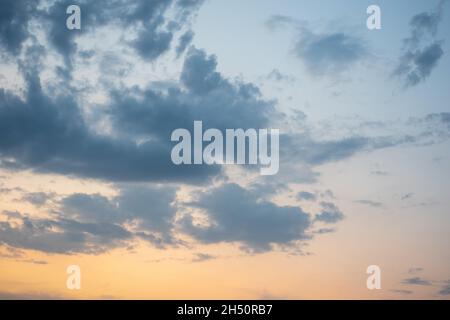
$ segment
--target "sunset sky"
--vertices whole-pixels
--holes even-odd
[[[398,0],[393,1],[337,0],[230,0],[0,0],[0,299],[450,299],[450,1]],[[175,165],[171,160],[171,133],[178,128],[192,129],[194,121],[202,121],[205,128],[232,129],[280,129],[280,172],[271,176],[262,175],[255,165]],[[77,264],[81,271],[81,290],[70,290],[66,285],[66,267]],[[74,4],[81,8],[81,30],[66,29],[67,7]],[[381,268],[381,290],[368,290],[366,268],[372,264]],[[367,29],[367,6],[374,4],[381,8],[381,30]]]

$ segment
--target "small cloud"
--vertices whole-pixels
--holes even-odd
[[[402,196],[401,195],[401,200],[405,200],[409,199],[413,197],[414,193],[408,193],[406,194]]]
[[[419,277],[411,277],[413,278],[404,279],[401,284],[412,285],[427,286],[431,286],[432,284],[430,281],[423,279]]]
[[[328,202],[321,202],[322,211],[318,214],[315,217],[315,221],[319,221],[330,224],[343,220],[344,216],[344,215],[335,204]]]
[[[271,80],[281,82],[289,82],[291,83],[296,81],[296,79],[294,76],[285,74],[281,72],[277,69],[273,69],[267,76],[266,78],[269,80]]]
[[[418,273],[424,270],[423,268],[419,267],[412,267],[410,268],[409,268],[408,272],[409,274],[413,274]]]
[[[327,74],[337,74],[348,69],[358,62],[362,60],[367,56],[368,50],[365,42],[357,36],[346,33],[347,32],[335,31],[315,32],[309,28],[306,22],[284,15],[273,15],[264,23],[269,30],[274,31],[281,29],[290,28],[295,29],[297,33],[293,51],[295,56],[301,60],[305,65],[310,73],[316,76],[321,76]]]
[[[321,228],[313,232],[315,234],[323,234],[332,233],[336,231],[336,229],[332,228]]]
[[[210,260],[217,258],[216,257],[212,255],[203,253],[197,253],[193,259],[192,258],[192,262],[202,262]]]
[[[413,293],[414,292],[410,290],[396,289],[391,289],[393,290],[389,290],[392,292],[405,295],[409,295]]]
[[[354,202],[357,203],[367,205],[375,208],[379,208],[383,206],[384,205],[380,202],[378,202],[370,200],[362,199],[363,200],[358,200]]]
[[[288,27],[296,24],[297,22],[294,18],[284,15],[272,15],[265,23],[266,27],[270,30],[274,31],[279,29]]]
[[[48,263],[47,261],[41,260],[29,259],[26,259],[22,260],[16,260],[19,262],[34,264],[39,265],[47,265]]]
[[[358,37],[341,32],[321,33],[315,33],[305,28],[303,28],[294,50],[296,56],[302,60],[310,72],[315,75],[334,74],[347,70],[365,57],[367,53],[367,49],[365,43]]]

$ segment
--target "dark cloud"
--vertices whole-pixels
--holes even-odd
[[[234,83],[225,78],[216,70],[217,62],[215,56],[208,56],[204,51],[191,47],[187,53],[180,78],[180,86],[175,85],[168,88],[166,92],[160,92],[150,89],[143,91],[137,89],[117,91],[113,92],[113,103],[110,109],[110,116],[114,123],[116,129],[125,134],[132,133],[138,135],[168,140],[172,131],[178,128],[192,128],[194,120],[202,120],[204,128],[217,128],[223,130],[230,128],[266,128],[269,124],[270,117],[274,112],[274,102],[264,100],[258,88],[250,83]]]
[[[134,46],[137,51],[144,59],[149,60],[154,60],[169,49],[173,37],[172,33],[165,31],[155,32],[153,27],[148,27],[150,28],[140,31],[137,38],[133,43]]]
[[[315,215],[315,221],[318,221],[330,224],[333,224],[338,222],[344,219],[344,215],[335,204],[328,202],[322,202],[320,203],[321,207],[321,212]]]
[[[286,206],[279,206],[271,202],[260,200],[258,195],[235,184],[226,184],[208,192],[200,194],[198,201],[190,205],[204,210],[210,221],[209,227],[195,224],[191,216],[185,216],[182,221],[183,231],[204,243],[231,242],[236,242],[253,251],[266,251],[271,249],[273,245],[290,245],[299,240],[305,240],[310,237],[305,233],[310,225],[310,216],[298,207]]]
[[[68,254],[77,252],[92,253],[99,253],[114,247],[124,244],[125,241],[131,239],[131,234],[120,226],[110,223],[83,223],[73,220],[61,218],[62,219],[33,219],[23,214],[19,226],[10,222],[0,222],[0,242],[18,248],[35,250],[52,253]]]
[[[145,240],[158,247],[163,247],[169,245],[177,245],[181,243],[174,238],[172,232],[176,210],[173,204],[175,191],[172,187],[129,186],[122,189],[119,195],[111,199],[105,197],[101,195],[74,194],[62,199],[57,212],[53,214],[51,218],[42,219],[32,218],[24,214],[17,213],[7,221],[0,222],[0,243],[10,247],[36,250],[51,253],[62,253],[67,254],[80,252],[92,254],[96,254],[117,247],[125,246],[136,238]],[[132,229],[128,229],[127,225],[133,225]],[[8,215],[5,211],[2,215]]]
[[[81,30],[70,30],[66,28],[66,22],[68,15],[66,11],[67,7],[75,3],[69,0],[44,1],[41,8],[37,8],[38,1],[30,0],[4,0],[0,5],[0,41],[9,52],[16,54],[20,51],[22,44],[30,35],[28,28],[28,22],[34,18],[42,25],[49,43],[61,54],[65,62],[66,73],[72,69],[74,55],[77,51],[77,38],[92,32],[101,26],[110,25],[120,26],[124,32],[136,33],[136,38],[128,42],[144,60],[154,60],[170,49],[174,35],[184,27],[202,4],[204,0],[157,0],[153,1],[141,0],[100,0],[94,1],[80,0],[76,3],[81,9]],[[168,18],[170,9],[175,12],[174,18]],[[184,39],[185,45],[187,40],[189,33],[185,33]]]
[[[191,43],[194,37],[194,32],[190,30],[188,30],[180,37],[178,47],[177,45],[176,52],[178,58],[182,53],[186,52],[185,51]]]
[[[28,85],[27,95],[24,100],[0,88],[0,156],[13,160],[2,161],[3,166],[12,169],[22,169],[30,168],[40,172],[49,172],[118,181],[147,181],[151,180],[199,182],[210,176],[219,172],[219,168],[212,166],[175,166],[170,159],[171,144],[168,133],[160,135],[160,139],[139,144],[128,136],[124,138],[116,138],[100,135],[91,131],[86,124],[74,97],[69,95],[49,98],[42,90],[39,78],[30,75],[27,79]],[[160,129],[164,119],[154,119],[155,123],[159,122]],[[162,115],[166,111],[161,109]]]
[[[157,247],[177,246],[183,243],[175,235],[175,229],[204,243],[228,242],[241,244],[244,249],[256,252],[270,251],[274,245],[291,247],[299,241],[311,239],[308,233],[311,224],[310,215],[302,211],[301,207],[279,206],[272,202],[262,199],[258,193],[247,190],[235,184],[225,184],[210,191],[199,194],[198,201],[184,204],[185,208],[200,209],[208,218],[210,224],[206,226],[198,225],[190,215],[186,215],[180,220],[176,221],[176,213],[180,206],[175,203],[175,189],[171,187],[141,186],[122,186],[117,196],[108,198],[99,194],[73,194],[63,198],[56,204],[50,218],[33,218],[18,212],[13,215],[3,212],[8,219],[0,223],[0,243],[10,248],[31,249],[45,252],[66,254],[79,253],[97,254],[118,247],[125,247],[137,239],[142,239]],[[322,222],[335,223],[343,217],[334,204],[322,203],[324,210],[319,218]],[[214,257],[208,255],[198,255],[194,261],[203,261]]]
[[[117,203],[100,194],[95,194],[91,195],[87,194],[76,193],[62,199],[61,204],[61,211],[75,219],[86,222],[119,222],[119,223],[124,221],[126,217],[121,217]]]
[[[423,279],[419,277],[413,277],[411,278],[403,279],[402,284],[411,285],[429,286],[433,285],[432,284],[430,281]]]
[[[0,43],[2,48],[15,55],[19,53],[22,47],[23,42],[28,38],[28,24],[30,20],[35,12],[38,1],[18,0],[2,0],[0,3]]]
[[[393,73],[393,75],[401,78],[404,83],[405,87],[409,87],[414,86],[426,80],[431,74],[444,54],[443,45],[443,41],[436,40],[439,25],[442,19],[443,9],[446,0],[440,2],[436,11],[431,13],[424,12],[416,15],[410,20],[411,33],[410,37],[404,39],[404,48],[398,64]]]
[[[188,57],[185,61],[181,77],[181,81],[191,92],[198,94],[207,94],[213,90],[221,87],[221,85],[226,84],[219,73],[215,71],[217,66],[217,60],[216,56],[207,56],[205,52],[191,48]]]
[[[367,55],[367,49],[364,43],[360,38],[341,32],[317,34],[303,27],[299,38],[295,45],[295,55],[302,60],[310,72],[314,75],[332,74],[341,72],[350,68],[357,62],[361,61]]]
[[[105,107],[106,113],[99,116],[111,119],[115,133],[114,137],[98,134],[89,129],[96,124],[86,122],[75,97],[68,92],[50,96],[43,92],[39,78],[35,75],[25,77],[28,88],[24,99],[4,90],[0,90],[0,152],[3,166],[12,169],[33,169],[37,171],[116,181],[175,181],[198,183],[220,173],[220,166],[174,166],[169,158],[172,145],[169,138],[172,131],[177,128],[191,128],[195,120],[203,120],[205,128],[268,128],[272,118],[279,116],[275,111],[274,102],[264,100],[257,87],[250,83],[231,82],[216,71],[217,62],[215,56],[208,56],[204,51],[191,48],[186,56],[179,85],[175,84],[162,91],[155,89],[120,88],[111,90],[111,104]],[[316,141],[307,135],[281,135],[281,157],[310,165],[317,165],[346,158],[361,150],[389,146],[395,144],[391,139],[381,142],[362,137],[353,137],[335,141]]]
[[[317,197],[316,196],[314,193],[307,192],[305,191],[301,191],[303,192],[299,192],[296,197],[298,201],[299,200],[304,200],[311,201],[315,201]]]
[[[402,78],[405,82],[405,86],[414,86],[425,80],[430,76],[432,71],[444,53],[444,52],[440,43],[433,43],[427,47],[413,51],[409,51],[400,59],[402,60],[393,74]]]
[[[135,226],[135,233],[145,239],[160,245],[169,244],[173,244],[176,242],[172,236],[172,231],[176,210],[172,203],[175,197],[175,189],[170,187],[157,187],[129,186],[122,189],[119,196],[109,199],[101,195],[74,194],[63,199],[61,211],[73,218],[83,222],[110,223],[121,225],[132,222]]]
[[[179,21],[184,22],[188,19],[199,10],[199,9],[205,1],[206,0],[176,0],[175,2],[178,9],[179,10],[178,15],[179,13],[178,19]]]

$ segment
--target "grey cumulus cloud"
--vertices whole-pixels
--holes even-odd
[[[188,169],[173,165],[170,159],[170,152],[171,146],[168,139],[139,144],[128,138],[114,138],[93,133],[88,127],[73,96],[50,97],[42,91],[40,79],[35,76],[27,77],[28,87],[27,94],[24,100],[0,88],[0,155],[13,160],[2,161],[2,166],[11,169],[33,169],[37,171],[77,175],[83,177],[97,178],[116,181],[157,180],[189,179],[198,181],[219,170],[214,167],[195,167]]]
[[[107,114],[111,119],[120,138],[116,138],[93,133],[86,122],[74,97],[69,94],[64,96],[50,97],[42,89],[40,80],[36,75],[26,77],[28,87],[26,97],[22,99],[7,91],[0,89],[0,155],[11,160],[1,162],[3,166],[12,169],[31,168],[37,171],[67,174],[116,181],[135,181],[146,180],[198,182],[220,172],[219,166],[175,166],[170,159],[171,142],[170,133],[177,128],[190,128],[195,120],[203,120],[205,127],[226,128],[255,128],[267,126],[270,114],[273,110],[273,103],[262,99],[257,87],[251,84],[230,82],[215,71],[217,63],[214,56],[207,56],[204,51],[191,48],[185,61],[179,87],[171,88],[167,93],[151,90],[140,91],[124,89],[112,91],[113,103],[107,108]],[[136,143],[138,137],[145,138],[143,143]],[[137,99],[135,95],[139,95],[144,99]],[[234,117],[238,112],[241,117]]]
[[[247,190],[235,184],[226,184],[206,192],[200,193],[197,201],[181,204],[175,202],[175,189],[171,187],[141,186],[128,185],[120,187],[118,196],[109,197],[99,194],[86,194],[78,193],[67,196],[59,200],[50,218],[32,218],[25,214],[17,212],[12,216],[7,212],[1,213],[9,219],[0,223],[0,243],[10,248],[5,254],[10,255],[15,252],[15,248],[36,250],[49,253],[78,253],[97,254],[118,247],[125,247],[137,239],[141,239],[159,248],[182,245],[184,242],[178,239],[179,233],[188,235],[202,243],[216,243],[225,242],[238,244],[247,251],[262,252],[273,250],[275,245],[295,248],[298,241],[306,241],[312,238],[310,215],[299,207],[278,205],[262,198],[255,190]],[[200,210],[208,217],[209,225],[198,225],[191,215],[186,215],[177,221],[176,214],[180,205],[192,209]],[[329,223],[337,223],[343,216],[334,204],[322,203],[322,207],[327,211],[321,213],[320,220]],[[200,254],[193,258],[194,263],[215,258],[206,254]],[[323,230],[315,234],[331,232]]]
[[[306,232],[310,225],[310,216],[298,207],[286,206],[279,206],[271,202],[260,200],[258,195],[235,184],[227,184],[200,195],[198,200],[191,205],[205,211],[211,223],[207,226],[195,224],[191,216],[185,216],[182,221],[183,229],[187,234],[204,243],[235,242],[250,250],[258,252],[270,250],[273,244],[284,245],[290,245],[295,241],[308,239]]]
[[[0,44],[9,52],[16,54],[20,52],[23,43],[28,37],[28,24],[36,10],[37,1],[18,0],[2,0],[0,4]]]
[[[54,193],[38,192],[34,192],[30,193],[26,193],[22,196],[21,201],[25,201],[39,207],[45,204],[54,197]]]
[[[82,11],[82,30],[78,31],[67,30],[64,26],[67,17],[66,8],[74,2],[69,0],[58,0],[50,3],[48,9],[41,10],[36,13],[39,18],[44,19],[50,24],[49,40],[62,55],[69,60],[76,50],[76,38],[82,34],[93,31],[98,27],[110,24],[119,24],[124,30],[135,31],[137,35],[135,39],[129,43],[143,59],[153,60],[169,49],[175,32],[179,31],[204,0],[179,1],[171,0],[158,0],[154,1],[138,0],[117,0],[113,1],[103,0],[92,1],[82,0],[77,2]],[[173,21],[167,17],[167,11],[172,8],[177,12]],[[37,1],[18,1],[30,6]]]
[[[36,250],[51,253],[63,253],[67,254],[80,252],[92,254],[100,253],[115,247],[124,246],[134,239],[142,239],[158,247],[181,244],[173,236],[172,230],[174,217],[177,210],[172,205],[175,195],[175,191],[172,187],[129,186],[122,188],[118,196],[110,199],[98,194],[91,195],[85,194],[73,194],[62,199],[57,212],[50,218],[41,219],[31,218],[25,214],[18,213],[13,216],[14,222],[9,220],[0,223],[0,243],[5,244],[10,247]],[[133,228],[129,229],[126,224],[133,224]]]
[[[409,38],[404,39],[404,46],[402,54],[396,67],[392,75],[398,77],[403,81],[405,87],[411,87],[425,81],[431,74],[444,54],[443,45],[443,41],[436,39],[438,28],[442,19],[443,10],[446,0],[441,0],[435,12],[425,12],[415,15],[410,22],[411,34]]]

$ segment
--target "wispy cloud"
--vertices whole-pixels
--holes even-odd
[[[431,286],[432,284],[432,282],[427,280],[420,277],[413,277],[411,278],[403,279],[402,284],[411,285],[427,286]]]
[[[355,201],[355,203],[357,203],[367,205],[371,207],[378,208],[383,207],[383,203],[375,201],[365,199],[359,200]]]
[[[392,75],[399,77],[403,82],[406,87],[411,87],[425,81],[431,74],[444,54],[443,45],[443,41],[436,39],[438,29],[442,19],[444,5],[448,1],[442,0],[435,11],[430,13],[424,12],[416,15],[410,20],[411,33],[410,37],[404,39],[404,47],[397,66]]]

